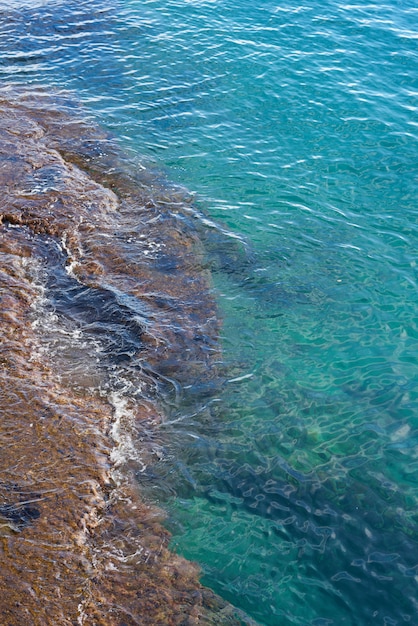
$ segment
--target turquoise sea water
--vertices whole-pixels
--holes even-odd
[[[173,533],[173,548],[202,565],[203,581],[263,625],[297,626],[418,624],[418,294],[417,290],[418,214],[418,10],[412,1],[343,3],[339,1],[159,0],[81,0],[0,2],[0,81],[69,88],[142,164],[161,169],[169,179],[196,193],[196,205],[206,218],[208,257],[221,316],[225,382],[209,399],[175,407],[164,427],[167,449],[155,476],[137,478],[169,512],[168,526]]]

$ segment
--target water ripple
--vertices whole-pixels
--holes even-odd
[[[353,3],[305,1],[299,5],[272,2],[183,0],[44,2],[0,2],[0,75],[4,81],[46,83],[72,89],[121,140],[143,166],[159,164],[176,181],[196,192],[201,209],[223,228],[206,233],[208,258],[222,311],[226,388],[216,397],[173,407],[164,427],[171,443],[152,474],[139,477],[158,498],[178,497],[171,506],[180,550],[204,564],[207,582],[249,610],[264,624],[399,624],[416,622],[416,504],[418,377],[416,363],[417,319],[416,212],[418,133],[417,10],[413,2]],[[174,259],[164,259],[159,269],[169,271]],[[223,229],[239,235],[239,242],[221,234]]]

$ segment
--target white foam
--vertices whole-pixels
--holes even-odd
[[[147,466],[142,459],[137,447],[137,430],[135,426],[135,416],[132,410],[129,406],[129,397],[125,391],[114,391],[110,392],[107,398],[113,409],[113,423],[110,432],[112,438],[115,445],[111,452],[110,457],[114,467],[115,473],[113,477],[117,485],[120,481],[120,475],[117,470],[130,462],[134,462],[138,472],[144,472]],[[127,389],[132,386],[132,383],[127,383]]]
[[[65,269],[68,275],[72,277],[77,279],[77,274],[76,276],[75,270],[80,264],[80,262],[73,258],[73,254],[67,244],[67,234],[68,233],[64,232],[61,241],[61,248],[66,254],[68,258],[68,262],[66,264]],[[78,247],[77,251],[80,258],[82,257],[82,252],[80,247]]]
[[[54,372],[58,380],[66,379],[73,385],[98,393],[104,374],[98,367],[102,357],[102,348],[99,342],[85,335],[82,329],[74,322],[59,316],[51,306],[47,296],[45,269],[41,262],[32,257],[24,260],[23,264],[31,280],[31,284],[37,295],[31,304],[32,315],[31,326],[36,332],[37,342],[32,342],[30,360],[32,362],[48,360],[56,365]]]

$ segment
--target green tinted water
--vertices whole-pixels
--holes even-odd
[[[207,225],[212,237],[210,260],[223,323],[222,340],[227,375],[221,390],[197,408],[179,407],[165,428],[172,443],[160,470],[164,479],[154,493],[169,509],[174,548],[203,565],[204,581],[265,625],[349,625],[418,623],[417,464],[418,447],[417,178],[418,12],[412,2],[360,3],[277,2],[156,0],[114,2],[25,2],[17,12],[2,12],[3,80],[34,81],[72,88],[140,159],[164,169],[172,180],[195,192],[197,206],[225,232]]]

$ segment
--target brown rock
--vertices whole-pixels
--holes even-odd
[[[124,162],[109,136],[78,114],[72,114],[64,97],[4,89],[0,94],[0,298],[0,395],[1,407],[0,434],[0,623],[9,626],[84,625],[88,626],[226,624],[243,623],[228,606],[199,584],[199,569],[168,550],[169,535],[162,525],[163,512],[143,500],[129,473],[139,461],[129,454],[129,445],[135,445],[138,427],[155,425],[163,418],[155,390],[161,385],[174,389],[183,382],[216,375],[218,323],[208,275],[201,265],[202,251],[186,202],[156,185],[151,176],[139,178]],[[129,360],[124,372],[126,383],[142,391],[129,395],[112,388],[111,376],[113,352]],[[114,343],[99,351],[102,315],[115,335]],[[65,320],[65,290],[74,297],[67,307],[75,313]],[[145,464],[151,454],[145,445],[138,455]],[[71,343],[71,333],[77,338],[86,329],[85,340]],[[121,338],[129,325],[126,353]],[[57,321],[61,311],[64,322]]]

